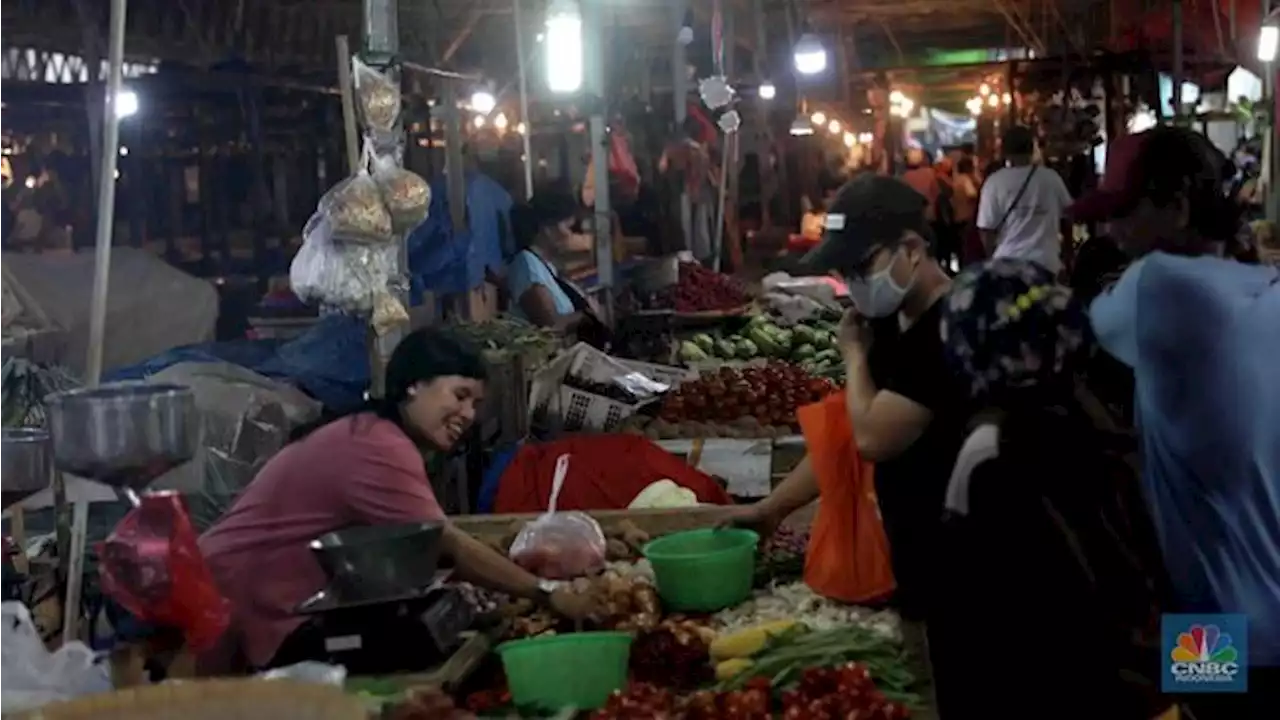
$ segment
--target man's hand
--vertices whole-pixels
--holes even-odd
[[[576,593],[568,587],[560,587],[550,594],[548,602],[552,610],[558,614],[573,620],[581,620],[600,615],[602,608],[594,594]]]
[[[775,532],[780,523],[780,519],[767,509],[763,504],[758,502],[750,505],[733,506],[726,508],[724,513],[717,520],[717,527],[739,527],[754,530],[760,535],[762,539],[766,539]]]
[[[871,341],[871,331],[867,320],[855,308],[847,310],[840,323],[838,337],[839,346],[843,355],[848,358],[850,352],[865,352]]]

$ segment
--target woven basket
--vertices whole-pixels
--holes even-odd
[[[221,720],[367,720],[369,711],[360,700],[335,687],[278,680],[237,679],[176,682],[134,688],[47,705],[39,709],[5,717],[17,717],[26,720]]]

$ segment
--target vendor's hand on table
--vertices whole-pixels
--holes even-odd
[[[548,603],[553,611],[567,618],[575,620],[583,620],[600,614],[603,609],[595,595],[587,593],[577,593],[567,586],[556,589],[551,593],[548,599]]]
[[[736,527],[754,530],[763,538],[767,538],[774,533],[780,523],[780,519],[770,513],[759,503],[748,505],[739,505],[727,507],[717,522],[717,527]]]

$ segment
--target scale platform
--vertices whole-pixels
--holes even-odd
[[[345,601],[332,592],[322,590],[300,604],[296,611],[318,626],[323,645],[315,648],[316,660],[345,666],[350,674],[361,675],[424,671],[441,663],[461,642],[461,633],[469,628],[474,620],[473,610],[459,591],[446,584],[452,571],[440,571],[431,585],[386,598]]]

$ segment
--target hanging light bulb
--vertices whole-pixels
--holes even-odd
[[[499,112],[494,119],[494,125],[497,130],[504,131],[508,128],[508,119],[504,113]]]
[[[583,51],[582,20],[578,5],[574,0],[553,0],[547,14],[546,27],[545,57],[548,86],[553,93],[572,93],[580,89],[583,81]]]
[[[826,124],[827,119],[824,113],[819,111],[812,114],[810,118],[813,125],[818,126]]]
[[[806,136],[814,134],[813,124],[801,114],[793,122],[789,131],[790,135],[795,136]]]
[[[994,108],[999,106],[1000,100],[999,96],[995,95],[990,95],[987,97],[988,105]]]
[[[810,33],[804,33],[796,43],[793,53],[794,64],[797,71],[803,75],[814,75],[824,72],[827,66],[827,52],[818,38]]]
[[[905,98],[905,96],[901,91],[897,90],[893,90],[889,95],[889,101],[894,104],[898,104],[902,103]]]
[[[527,130],[527,125],[523,122],[519,122],[516,126],[516,132],[521,135],[525,134]]]
[[[487,115],[496,107],[496,100],[491,92],[482,89],[474,92],[470,99],[470,103],[471,109],[479,113]]]
[[[776,87],[770,82],[766,81],[760,85],[758,91],[759,97],[763,100],[773,100],[776,96]]]
[[[979,88],[979,95],[982,97],[986,97],[991,93],[991,89],[988,83],[983,82]]]
[[[1002,94],[1001,101],[1003,104],[1007,105],[1011,104],[1012,99],[1010,93],[1006,92]]]
[[[843,136],[843,141],[845,146],[849,148],[853,148],[857,142],[857,138],[853,133],[849,132],[845,132]]]
[[[859,133],[858,139],[860,143],[865,144],[869,144],[873,142],[874,138],[873,134],[869,132]]]
[[[840,122],[836,119],[831,119],[828,125],[828,129],[830,133],[834,135],[838,135],[841,131],[842,127]]]
[[[483,128],[486,123],[486,119],[484,115],[476,115],[473,120],[474,127],[478,129]]]

